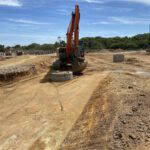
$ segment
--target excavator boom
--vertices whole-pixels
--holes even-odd
[[[73,50],[76,57],[78,53],[79,37],[79,29],[80,13],[79,6],[76,2],[75,8],[75,12],[72,12],[72,16],[70,24],[68,28],[67,35],[67,41],[66,50],[68,61],[69,59],[70,54],[71,56],[71,50],[72,52]]]
[[[79,25],[80,17],[80,13],[78,4],[76,4],[75,9],[75,32],[74,37],[75,49],[76,53],[77,52],[79,43]]]
[[[72,46],[72,41],[74,30],[75,16],[75,15],[72,11],[72,16],[70,24],[68,28],[67,35],[67,42],[66,49],[67,59],[69,62],[69,57],[71,52]]]

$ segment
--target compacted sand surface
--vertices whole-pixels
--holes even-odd
[[[26,149],[35,150],[49,149],[54,150],[56,149],[73,150],[79,149],[90,150],[108,149],[112,150],[133,149],[139,149],[150,150],[150,90],[150,57],[143,52],[137,52],[125,53],[126,60],[122,63],[113,63],[112,60],[113,53],[109,52],[104,52],[102,53],[89,53],[85,56],[88,62],[88,66],[81,76],[75,76],[72,81],[61,83],[53,83],[49,81],[50,64],[55,60],[55,56],[23,56],[0,62],[0,67],[22,64],[34,64],[36,68],[37,74],[33,76],[29,76],[25,78],[20,78],[8,84],[1,85],[0,90],[0,150],[6,150],[15,149],[22,150]]]

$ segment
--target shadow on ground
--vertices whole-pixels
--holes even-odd
[[[51,82],[50,75],[52,71],[51,67],[50,67],[48,72],[47,73],[44,77],[44,78],[40,80],[40,83],[44,83]]]

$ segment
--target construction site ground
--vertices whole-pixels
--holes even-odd
[[[114,53],[108,51],[99,53],[86,53],[86,59],[88,62],[88,66],[82,75],[73,77],[75,78],[70,81],[58,83],[50,82],[50,66],[57,56],[53,55],[37,56],[28,55],[17,57],[2,61],[0,61],[0,68],[20,64],[30,64],[35,65],[36,72],[33,76],[21,77],[15,79],[9,83],[1,81],[0,88],[0,150],[58,150],[114,150],[150,150],[150,55],[147,55],[144,51],[138,52],[133,51],[129,52],[122,52],[125,56],[125,62],[119,63],[112,63]]]

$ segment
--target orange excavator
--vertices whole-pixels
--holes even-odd
[[[58,50],[58,54],[59,58],[58,60],[54,62],[52,66],[54,70],[71,71],[75,74],[77,73],[81,73],[86,67],[87,66],[87,62],[85,60],[84,54],[84,50],[80,49],[79,46],[79,31],[80,13],[79,6],[77,2],[76,1],[75,10],[76,11],[72,12],[71,19],[66,36],[67,36],[67,40],[66,47],[60,47]]]

